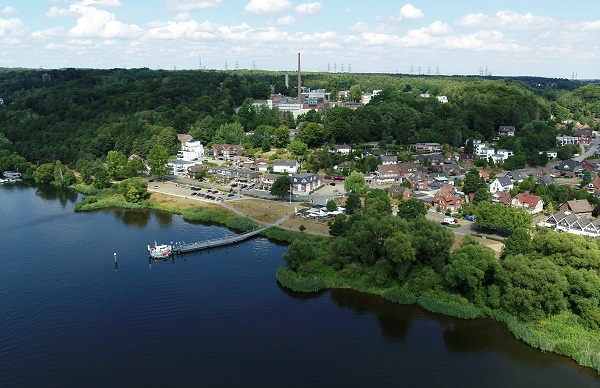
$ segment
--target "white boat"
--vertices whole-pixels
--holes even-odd
[[[4,177],[11,181],[16,181],[21,179],[21,173],[17,172],[9,171],[4,171],[3,176],[4,174]]]
[[[172,247],[173,246],[164,244],[160,245],[157,245],[155,241],[155,245],[151,247],[151,246],[148,245],[149,256],[154,259],[162,259],[170,257],[172,253]]]

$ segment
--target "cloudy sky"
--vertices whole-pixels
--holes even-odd
[[[302,68],[307,71],[368,72],[374,73],[531,75],[585,79],[600,78],[600,2],[593,0],[566,1],[558,0],[413,0],[409,3],[392,0],[353,1],[329,0],[311,2],[289,0],[1,0],[0,5],[0,67],[84,68],[147,67],[154,69],[225,69],[244,68],[248,69],[295,70],[298,52],[302,53]]]

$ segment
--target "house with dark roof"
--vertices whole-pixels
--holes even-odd
[[[511,178],[513,182],[515,182],[519,183],[528,178],[528,175],[518,171],[512,171],[508,173],[507,176]]]
[[[506,177],[499,177],[494,180],[491,184],[489,190],[492,194],[497,192],[498,191],[502,191],[509,192],[514,186],[513,182],[509,179],[511,178],[504,176]]]
[[[547,174],[539,177],[535,183],[538,184],[545,185],[543,186],[548,186],[552,184],[555,185],[557,185],[557,183],[555,179],[551,175]]]
[[[475,154],[461,154],[456,157],[457,162],[463,164],[468,164],[472,165],[474,163],[476,156]]]
[[[557,165],[556,169],[562,172],[562,173],[569,172],[575,172],[579,170],[581,165],[581,163],[577,161],[570,159],[562,161]]]
[[[296,159],[275,159],[273,167],[273,173],[290,173],[294,174],[297,173],[300,166]]]
[[[393,155],[382,155],[381,157],[381,161],[383,165],[396,164],[397,164],[397,156]]]
[[[244,154],[245,150],[244,146],[239,145],[223,144],[213,144],[211,151],[213,156],[218,158],[221,157],[225,159],[230,159],[236,156],[240,156]]]
[[[581,200],[574,200],[568,201],[561,205],[559,209],[564,212],[569,212],[574,215],[578,218],[585,217],[591,217],[593,209],[586,198]]]
[[[292,185],[292,190],[293,194],[301,194],[305,195],[310,194],[310,192],[318,188],[321,184],[320,178],[317,174],[307,173],[300,173],[298,174],[292,174],[290,177]]]
[[[345,144],[340,144],[342,145],[333,145],[332,150],[332,152],[334,152],[342,154],[347,155],[351,153],[352,149],[349,145]]]
[[[574,132],[573,136],[578,138],[579,140],[579,144],[589,145],[592,141],[592,138],[593,134],[592,129],[587,128],[585,129],[580,129]]]
[[[516,130],[514,126],[500,126],[498,130],[498,135],[502,137],[509,136],[515,136],[515,134]]]

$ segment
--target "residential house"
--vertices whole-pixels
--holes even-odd
[[[244,154],[245,150],[244,146],[239,145],[223,144],[214,144],[211,149],[211,152],[214,157],[219,158],[227,159],[231,159],[236,156],[240,156]]]
[[[515,134],[516,130],[514,126],[500,126],[498,130],[498,134],[500,137],[511,136],[515,136]]]
[[[292,194],[299,194],[308,195],[312,191],[318,188],[321,184],[320,178],[317,174],[307,173],[301,173],[297,174],[292,174],[290,177],[292,185]]]
[[[504,149],[499,149],[497,152],[490,156],[488,157],[493,160],[495,164],[499,164],[509,158],[507,157],[513,156],[513,151]]]
[[[454,194],[454,189],[453,185],[445,185],[438,190],[435,194],[431,203],[433,207],[439,207],[443,212],[449,209],[454,212],[460,210],[463,204],[462,199],[458,196]]]
[[[511,178],[513,182],[521,183],[524,180],[528,178],[528,177],[525,173],[517,171],[512,171],[507,174],[507,176]]]
[[[511,196],[509,192],[499,191],[498,191],[492,195],[492,202],[494,203],[498,203],[507,206],[511,204]]]
[[[483,159],[488,160],[492,155],[496,154],[496,152],[494,148],[486,147],[482,147],[477,150],[477,156],[478,156]]]
[[[275,181],[280,177],[281,177],[281,175],[269,173],[268,173],[261,175],[261,182],[262,188],[266,190],[270,190]]]
[[[351,166],[351,162],[349,161],[344,161],[334,166],[334,169],[337,170],[349,169]]]
[[[402,181],[403,170],[399,164],[384,165],[382,164],[377,167],[378,181],[381,183],[401,183]]]
[[[513,182],[511,181],[509,177],[498,177],[491,183],[489,191],[493,194],[499,191],[509,192],[514,186]]]
[[[515,207],[521,207],[528,211],[529,213],[533,214],[537,214],[542,212],[544,203],[542,197],[525,192],[517,195],[511,200],[511,205]]]
[[[294,174],[298,172],[300,165],[296,159],[275,159],[273,167],[273,173],[290,173]]]
[[[577,137],[571,136],[557,136],[556,139],[556,145],[560,147],[560,146],[571,145],[575,145],[579,144],[579,140],[581,140]]]
[[[178,138],[180,141],[181,146],[178,152],[178,157],[183,160],[188,161],[193,161],[201,158],[204,154],[204,147],[200,141],[193,139],[190,135],[186,135],[178,134]]]
[[[586,189],[588,192],[593,194],[597,197],[599,193],[600,195],[600,177],[596,176],[594,179],[587,184]]]
[[[557,152],[553,151],[539,151],[539,153],[540,155],[545,153],[547,157],[548,160],[556,159],[557,157]]]
[[[457,161],[462,164],[468,164],[472,165],[474,163],[475,159],[475,154],[461,154],[456,157],[456,159]]]
[[[410,198],[413,194],[412,190],[406,187],[400,185],[394,184],[395,185],[391,185],[388,191],[390,195],[397,197],[401,199],[406,199]]]
[[[207,171],[209,170],[209,166],[201,164],[195,164],[193,165],[188,167],[187,170],[187,177],[194,179],[195,179],[197,175],[203,171]]]
[[[479,174],[479,176],[483,179],[485,183],[489,183],[490,181],[490,173],[488,171],[478,170]]]
[[[437,151],[441,150],[441,144],[439,143],[417,143],[411,147],[418,152],[430,152]]]
[[[340,144],[342,145],[333,145],[333,149],[332,152],[334,152],[342,154],[347,155],[351,153],[352,149],[349,145],[345,144]]]
[[[561,205],[559,209],[564,212],[569,212],[573,214],[578,218],[585,217],[591,217],[593,209],[586,198],[581,200],[574,200],[568,201]]]
[[[575,215],[567,211],[560,211],[550,216],[539,225],[547,227],[554,227],[558,231],[566,232],[579,235],[591,237],[600,237],[600,219],[592,220],[586,217],[581,217],[579,218]]]
[[[570,159],[562,161],[557,165],[556,169],[562,172],[562,173],[571,172],[576,172],[580,169],[581,163],[577,161]]]
[[[556,181],[551,175],[547,174],[539,177],[537,181],[534,183],[539,184],[546,186],[548,186],[552,184],[554,185],[558,185]]]
[[[381,157],[381,161],[383,165],[396,164],[398,160],[397,161],[397,156],[393,155],[382,155]]]
[[[191,161],[188,161],[180,159],[176,159],[169,161],[167,165],[171,168],[171,173],[176,176],[187,176],[188,174],[188,168],[195,165],[195,163]]]
[[[579,144],[587,145],[591,144],[593,134],[592,129],[586,128],[588,129],[581,129],[574,132],[573,136],[579,139]]]
[[[598,159],[588,159],[581,162],[581,167],[582,169],[586,169],[592,172],[596,173],[600,172],[600,160]]]

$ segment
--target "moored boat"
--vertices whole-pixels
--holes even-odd
[[[154,246],[148,246],[149,256],[154,259],[162,259],[170,257],[172,253],[172,247],[173,246],[164,244],[160,245],[156,244],[156,241]]]

